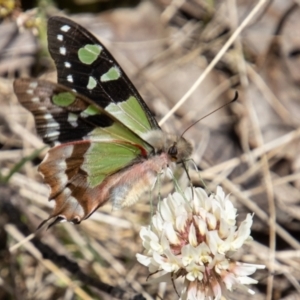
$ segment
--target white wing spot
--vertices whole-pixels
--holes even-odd
[[[60,129],[60,124],[53,119],[53,117],[51,118],[48,117],[47,122],[47,127],[46,132],[49,133],[55,129]],[[52,114],[47,114],[50,115]]]
[[[78,125],[77,121],[78,119],[78,115],[77,115],[73,113],[69,113],[68,116],[68,121],[73,127],[77,127]]]
[[[68,62],[64,62],[65,67],[67,68],[71,68],[71,64]]]
[[[30,95],[33,95],[33,90],[32,89],[28,89],[27,91],[26,89],[26,93]]]
[[[61,27],[60,30],[64,32],[68,32],[71,27],[69,25],[65,25]]]
[[[40,98],[38,97],[33,97],[31,100],[31,101],[36,103],[40,101]]]
[[[72,75],[68,75],[67,77],[67,81],[72,82],[73,82],[73,76]]]
[[[47,121],[47,129],[49,129],[47,132],[49,133],[53,131],[53,129],[60,129],[60,124],[53,120],[50,121],[50,119],[48,123]]]
[[[64,47],[60,47],[59,50],[60,54],[62,55],[66,55],[66,48]]]
[[[63,41],[63,35],[62,34],[58,34],[57,37],[57,38],[59,41]]]
[[[48,109],[44,106],[40,106],[36,108],[41,111],[45,111]],[[37,116],[36,117],[37,119]]]
[[[32,82],[30,82],[29,87],[33,89],[34,89],[38,86],[38,82],[34,81]]]
[[[53,119],[53,116],[51,114],[47,113],[43,115],[43,119],[48,120]]]
[[[69,145],[63,148],[63,157],[66,158],[70,158],[72,155],[74,148],[74,146],[73,145]]]
[[[47,133],[45,136],[48,138],[56,137],[59,136],[60,132],[56,131],[54,131]]]
[[[69,205],[74,208],[75,208],[76,217],[77,216],[79,216],[79,218],[83,218],[85,214],[85,213],[82,206],[81,205],[76,198],[70,195],[67,200]]]
[[[68,178],[66,174],[62,172],[57,172],[57,174],[56,178],[59,182],[59,186],[65,186],[67,184],[68,180]],[[61,163],[62,161],[59,164],[59,170],[61,170],[65,171],[66,170],[66,166],[65,162],[64,164]]]

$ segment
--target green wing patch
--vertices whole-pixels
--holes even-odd
[[[125,101],[117,104],[111,103],[104,109],[114,116],[128,127],[139,135],[150,130],[151,130],[151,126],[146,115],[144,111],[137,100],[134,96],[131,96]]]
[[[112,174],[121,169],[131,164],[137,157],[141,155],[141,149],[133,145],[121,143],[112,143],[96,142],[91,144],[90,148],[87,150],[83,164],[82,168],[89,175],[88,179],[89,183],[92,188],[100,184],[108,175]]]

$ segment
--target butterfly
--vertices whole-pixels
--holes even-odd
[[[54,16],[49,19],[47,32],[49,52],[55,63],[57,71],[58,83],[33,79],[15,79],[14,90],[20,103],[33,114],[37,131],[45,143],[52,146],[39,166],[39,170],[45,182],[50,188],[49,200],[55,200],[55,206],[48,219],[42,222],[41,226],[52,219],[50,226],[62,221],[68,221],[77,224],[88,217],[107,201],[112,201],[113,207],[120,208],[133,204],[151,188],[160,174],[172,163],[184,163],[192,153],[192,144],[180,136],[164,133],[161,129],[152,113],[122,69],[105,47],[88,31],[76,23],[64,17]]]

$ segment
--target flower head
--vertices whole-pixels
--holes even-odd
[[[140,234],[145,250],[145,254],[137,254],[137,258],[140,263],[148,267],[151,273],[161,272],[161,279],[184,277],[185,288],[181,293],[181,299],[220,299],[228,290],[248,284],[257,283],[249,275],[253,274],[257,268],[265,268],[261,265],[245,264],[234,261],[229,258],[233,252],[241,248],[244,243],[251,240],[250,231],[253,215],[249,214],[239,227],[236,226],[236,209],[220,187],[217,187],[217,193],[209,196],[202,188],[187,188],[183,194],[176,192],[159,203],[157,211],[152,220],[152,224],[147,227],[142,227]]]

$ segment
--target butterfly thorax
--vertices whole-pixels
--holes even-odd
[[[153,146],[154,150],[154,155],[157,155],[163,153],[167,154],[170,161],[178,163],[182,162],[188,159],[191,155],[193,149],[191,143],[181,136],[176,135],[172,134],[167,134],[160,130],[153,130],[146,133],[142,136],[144,140],[146,140],[149,144]]]

